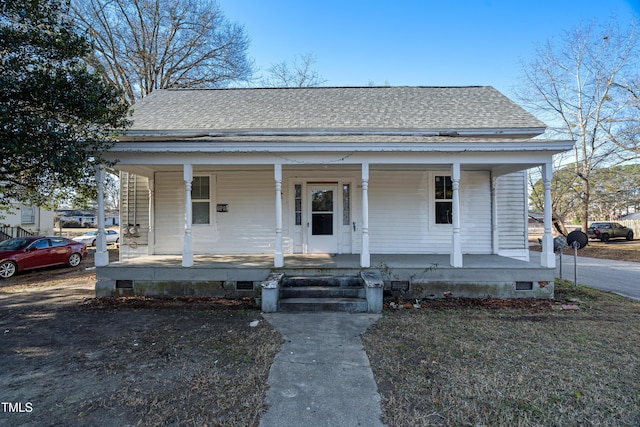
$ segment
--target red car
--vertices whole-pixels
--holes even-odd
[[[63,237],[51,237],[33,236],[31,237],[23,237],[10,239],[0,242],[0,278],[9,278],[21,271],[57,265],[67,265],[73,267],[78,266],[87,253],[86,245]]]

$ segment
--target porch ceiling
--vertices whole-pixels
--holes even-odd
[[[530,162],[531,163],[497,164],[486,163],[466,164],[461,165],[461,171],[489,171],[496,176],[529,169],[540,166],[540,163]],[[155,172],[177,172],[182,173],[183,164],[147,164],[143,165],[127,164],[117,164],[113,167],[117,170],[151,178]],[[452,164],[432,163],[423,163],[421,164],[370,164],[370,171],[420,171],[424,170],[433,171],[449,171]],[[283,172],[289,172],[310,173],[319,169],[327,171],[344,172],[349,171],[358,172],[362,169],[360,164],[352,164],[338,165],[317,163],[319,164],[295,165],[283,165]],[[273,171],[273,165],[200,165],[194,164],[194,171],[245,171],[249,172],[256,171]]]

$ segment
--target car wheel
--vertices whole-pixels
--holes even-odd
[[[0,264],[0,277],[3,278],[9,278],[16,274],[17,270],[17,266],[14,262],[10,261],[5,261]]]
[[[626,237],[626,239],[630,241],[633,240],[634,236],[634,235],[633,231],[629,231],[629,232]]]
[[[604,242],[608,242],[610,237],[609,234],[606,233],[601,236],[601,241]]]
[[[80,254],[78,253],[73,253],[69,256],[68,261],[68,265],[72,267],[75,267],[79,265],[81,261],[82,258]]]

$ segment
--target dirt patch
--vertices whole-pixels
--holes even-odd
[[[88,259],[78,269],[58,268],[22,274],[0,283],[0,403],[0,424],[9,426],[28,425],[216,425],[247,426],[256,425],[265,408],[263,403],[269,366],[281,343],[281,337],[261,316],[260,312],[251,300],[118,298],[110,299],[94,299],[95,272],[87,269]]]

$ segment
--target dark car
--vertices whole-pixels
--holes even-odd
[[[67,265],[73,267],[78,266],[87,253],[86,245],[63,237],[49,237],[35,236],[33,237],[23,237],[10,239],[0,242],[0,278],[8,278],[21,271],[57,265]]]
[[[613,238],[625,238],[628,240],[633,240],[634,234],[632,229],[615,222],[593,222],[587,231],[587,234],[590,239],[597,239],[605,242]]]

